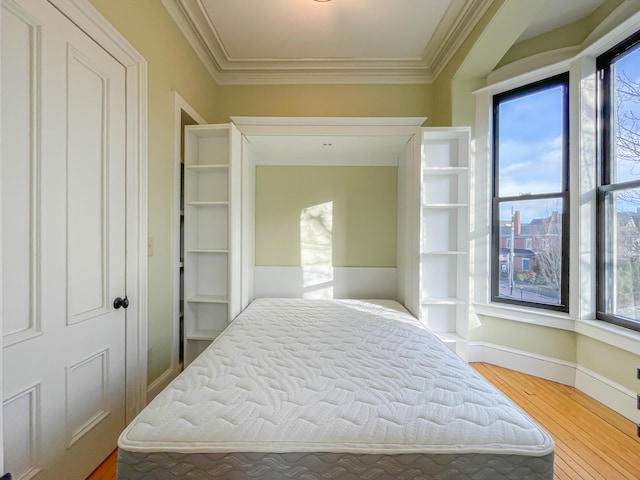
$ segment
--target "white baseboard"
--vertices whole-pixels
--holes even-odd
[[[481,342],[469,342],[468,347],[468,356],[469,362],[484,362],[525,373],[556,382],[571,386],[575,386],[575,380],[576,364],[553,358],[535,354],[498,345]]]
[[[606,405],[626,418],[637,424],[640,424],[640,410],[637,409],[637,398],[636,393],[600,375],[579,365],[576,372],[576,388],[598,401]],[[634,427],[630,424],[630,428]]]
[[[468,356],[469,362],[484,362],[517,371],[574,387],[598,401],[636,424],[640,422],[640,411],[636,410],[637,398],[634,392],[596,373],[576,364],[498,345],[481,342],[468,342]]]
[[[152,400],[175,378],[181,373],[182,369],[180,364],[175,367],[171,367],[164,372],[155,380],[147,387],[147,404]]]
[[[360,267],[300,267],[256,266],[254,278],[255,298],[339,298],[396,299],[396,281],[397,277],[396,268]]]

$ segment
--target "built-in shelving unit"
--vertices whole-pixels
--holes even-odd
[[[462,353],[468,333],[469,271],[469,188],[468,184],[469,152],[469,129],[423,129],[421,171],[420,284],[420,317],[430,329],[436,333],[455,351]]]
[[[233,222],[236,209],[231,206],[238,202],[233,195],[234,191],[232,157],[232,124],[219,125],[189,126],[185,130],[184,229],[184,360],[186,366],[196,357],[223,331],[238,312],[230,306],[239,290],[237,286],[239,273],[233,271],[233,259],[235,254]]]

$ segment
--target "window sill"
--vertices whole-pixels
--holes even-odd
[[[491,304],[474,304],[476,314],[485,316],[489,316],[526,323],[564,330],[575,331],[575,321],[566,313],[547,310],[523,307],[518,307],[505,304],[489,303]]]
[[[488,316],[558,329],[573,331],[577,333],[637,355],[640,350],[640,333],[629,329],[598,320],[577,320],[570,318],[568,314],[564,313],[527,308],[494,304],[475,304],[474,308],[477,315]]]

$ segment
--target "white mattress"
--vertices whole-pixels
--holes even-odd
[[[122,434],[118,444],[121,452],[225,453],[240,452],[292,453],[297,452],[357,453],[390,455],[423,453],[428,454],[464,453],[514,455],[541,457],[553,453],[553,441],[540,427],[450,350],[396,302],[383,301],[274,299],[255,300],[212,345],[138,415]]]

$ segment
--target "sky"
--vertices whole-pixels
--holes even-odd
[[[499,193],[501,197],[525,194],[556,193],[562,191],[562,134],[563,128],[562,105],[562,87],[555,86],[504,102],[500,104],[499,153],[500,162],[499,177]],[[515,209],[521,211],[522,222],[527,223],[533,218],[545,217],[561,206],[558,199],[546,200],[515,202]],[[501,207],[501,220],[510,220],[512,202]]]
[[[562,188],[562,87],[556,86],[532,93],[501,103],[500,108],[499,149],[500,166],[499,175],[499,197],[516,196],[529,193],[534,194],[560,192]],[[616,76],[625,75],[639,86],[639,95],[631,98],[617,95],[615,105],[619,113],[630,112],[639,119],[634,125],[632,120],[625,120],[625,124],[639,132],[637,136],[638,149],[640,153],[640,47],[616,58],[615,67]],[[559,200],[555,199],[549,201],[522,201],[503,205],[501,209],[501,220],[511,219],[511,206],[521,211],[522,222],[527,223],[533,218],[548,216],[550,212],[559,207]],[[615,162],[615,181],[640,181],[640,157],[636,161],[620,159]],[[637,201],[630,203],[619,198],[616,207],[619,211],[634,211],[640,207]]]
[[[632,80],[640,86],[640,49],[636,49],[618,58],[615,64],[616,76],[624,75]],[[640,158],[635,162],[627,160],[618,161],[616,167],[617,176],[615,180],[622,181],[627,181],[640,180]],[[640,119],[640,97],[631,98],[619,96],[616,104],[618,109],[622,112],[626,111],[632,112]],[[637,132],[640,125],[635,125]],[[640,135],[638,135],[638,141],[640,141]]]

